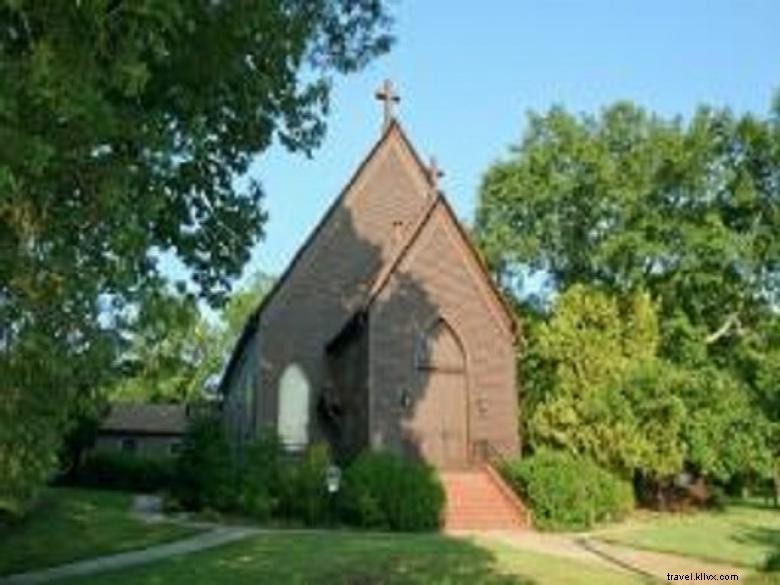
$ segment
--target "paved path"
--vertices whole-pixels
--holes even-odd
[[[704,573],[711,575],[737,575],[740,579],[748,573],[748,569],[718,563],[714,563],[679,555],[639,550],[624,546],[605,543],[585,535],[540,533],[530,530],[521,531],[503,531],[481,532],[466,531],[451,533],[455,536],[467,536],[501,542],[525,551],[556,556],[599,565],[606,568],[632,573],[654,579],[667,581],[667,573],[677,574]]]
[[[88,576],[96,573],[141,565],[168,558],[209,549],[246,538],[259,533],[258,529],[246,527],[222,527],[211,531],[171,543],[155,546],[145,549],[80,561],[47,569],[0,578],[0,585],[35,585],[69,577]]]
[[[725,564],[709,562],[704,560],[673,554],[634,549],[626,546],[613,544],[594,539],[586,538],[581,541],[581,545],[600,557],[610,560],[616,564],[632,569],[636,572],[654,576],[667,582],[667,574],[676,574],[680,575],[702,573],[719,576],[734,575],[741,579],[748,573],[748,569]]]

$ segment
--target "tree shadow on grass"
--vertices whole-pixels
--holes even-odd
[[[371,561],[353,564],[348,567],[335,567],[325,572],[314,582],[318,585],[377,585],[472,584],[495,585],[533,585],[533,580],[514,574],[510,574],[499,565],[494,553],[469,541],[428,537],[415,537],[399,551],[391,543],[392,537],[385,537],[387,549]],[[384,542],[372,539],[373,543],[381,548]]]
[[[387,534],[323,531],[319,532],[279,532],[260,536],[229,545],[144,566],[91,576],[83,580],[66,581],[63,585],[87,584],[94,585],[163,585],[169,583],[185,583],[189,585],[259,585],[263,584],[334,585],[534,585],[533,580],[507,572],[492,552],[468,541],[431,535]]]
[[[767,558],[772,557],[777,559],[777,568],[774,570],[780,570],[780,525],[776,528],[751,526],[743,524],[740,528],[739,533],[732,536],[733,540],[741,544],[747,544],[756,545],[767,549]],[[780,521],[780,513],[778,519]]]

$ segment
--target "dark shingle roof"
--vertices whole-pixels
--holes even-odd
[[[133,432],[151,434],[183,434],[186,430],[188,417],[186,406],[177,404],[151,404],[113,403],[110,412],[99,428],[104,432]]]

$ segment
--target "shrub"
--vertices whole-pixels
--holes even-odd
[[[240,466],[241,474],[239,500],[239,505],[241,512],[257,520],[264,521],[270,519],[279,509],[281,496],[284,490],[285,469],[283,465],[281,443],[276,435],[270,432],[262,435],[256,440],[247,446],[241,458]]]
[[[769,572],[776,573],[780,573],[780,551],[770,554],[765,564],[764,571]]]
[[[139,492],[153,492],[168,489],[173,483],[175,474],[174,463],[171,459],[145,457],[130,453],[118,452],[96,452],[88,455],[82,464],[66,481],[70,484],[82,487]]]
[[[235,509],[238,503],[239,489],[235,468],[232,461],[232,456],[222,423],[216,416],[203,415],[191,421],[190,425],[184,439],[176,467],[177,476],[173,492],[174,497],[187,509],[198,510],[205,508],[211,508],[222,511]]]
[[[505,474],[516,491],[523,497],[533,510],[535,524],[542,529],[587,529],[597,522],[620,519],[630,512],[634,504],[633,493],[631,485],[599,467],[589,459],[577,457],[565,452],[544,450],[532,456],[509,464],[505,470]]]
[[[421,463],[408,461],[387,453],[364,453],[346,470],[340,497],[340,512],[343,519],[350,524],[366,528],[405,531],[434,530],[440,526],[445,497],[444,490],[433,468]]]
[[[287,466],[286,471],[282,476],[282,489],[284,511],[289,518],[299,520],[308,525],[320,525],[326,523],[330,518],[330,498],[325,484],[327,470],[331,462],[329,448],[324,444],[317,444],[308,448],[301,459],[295,463]]]

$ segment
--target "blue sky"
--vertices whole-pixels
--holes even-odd
[[[592,112],[618,99],[629,99],[665,115],[689,115],[698,104],[728,105],[737,111],[767,112],[774,91],[780,88],[780,0],[681,0],[675,1],[493,0],[471,1],[403,0],[391,4],[397,42],[391,53],[354,76],[336,79],[326,141],[310,160],[275,147],[259,159],[250,172],[263,183],[267,196],[264,204],[270,215],[266,238],[256,248],[246,272],[280,273],[380,134],[381,110],[372,93],[386,76],[394,79],[402,96],[398,117],[423,156],[435,155],[446,172],[441,184],[462,219],[472,220],[480,178],[491,163],[507,154],[508,146],[520,140],[527,110],[545,110],[557,102],[574,111]]]

